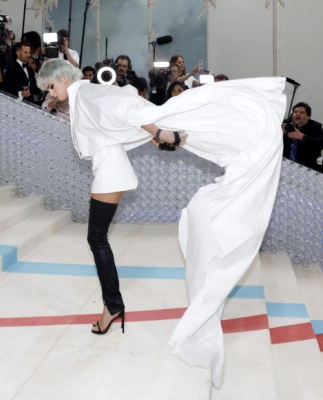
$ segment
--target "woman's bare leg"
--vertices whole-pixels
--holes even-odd
[[[113,204],[118,204],[124,192],[117,192],[113,193],[92,193],[91,196],[94,199],[103,202]]]

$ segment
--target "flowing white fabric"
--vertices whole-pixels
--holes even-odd
[[[190,366],[201,365],[211,370],[213,383],[219,388],[223,374],[224,353],[221,320],[225,300],[238,281],[246,271],[258,251],[270,218],[278,184],[282,155],[282,134],[280,126],[284,116],[286,100],[282,93],[286,78],[256,78],[217,83],[186,91],[158,108],[127,89],[123,111],[123,119],[119,117],[121,104],[117,103],[115,114],[101,106],[102,99],[95,104],[98,116],[108,129],[104,135],[109,138],[105,142],[119,140],[126,147],[134,147],[148,140],[147,134],[137,127],[154,122],[160,127],[168,129],[184,129],[189,135],[185,149],[226,168],[225,175],[212,184],[200,188],[182,214],[179,226],[179,238],[186,261],[186,283],[190,305],[177,326],[170,340],[170,344],[176,354]],[[80,122],[75,136],[82,127]],[[85,137],[85,132],[81,132],[80,137]],[[88,98],[94,98],[86,91]]]

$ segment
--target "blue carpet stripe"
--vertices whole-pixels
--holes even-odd
[[[309,318],[307,311],[307,310],[304,304],[296,303],[275,303],[269,302],[271,303],[266,303],[268,317],[277,317],[300,318]]]
[[[0,256],[2,256],[2,269],[4,270],[17,261],[17,247],[15,246],[4,245],[0,245]]]
[[[95,265],[72,264],[50,263],[28,262],[21,262],[17,261],[5,269],[5,272],[18,273],[43,274],[73,276],[96,276],[97,274]],[[119,266],[117,269],[120,278],[154,279],[178,279],[182,280],[185,279],[185,269],[182,267],[146,267],[124,266]]]
[[[259,286],[237,285],[231,292],[228,296],[228,298],[237,298],[244,299],[242,298],[251,299],[263,299],[265,298],[263,286]]]
[[[314,332],[316,335],[319,334],[323,334],[323,320],[311,320],[311,321],[313,328]]]

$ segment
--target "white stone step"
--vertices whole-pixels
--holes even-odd
[[[106,336],[100,337],[90,333],[91,324],[18,327],[9,327],[3,331],[0,343],[0,354],[6,354],[4,349],[12,348],[18,337],[22,338],[14,348],[14,353],[2,372],[4,384],[1,389],[6,392],[7,398],[42,398],[45,392],[48,399],[66,398],[79,399],[105,398],[118,399],[162,400],[166,399],[209,400],[210,374],[207,369],[196,367],[190,368],[171,352],[168,342],[178,320],[160,320],[126,322],[125,335],[121,334],[120,324],[115,324]],[[57,275],[4,273],[0,275],[0,313],[3,318],[93,314],[101,312],[102,303],[100,285],[96,276],[61,276]],[[187,299],[184,279],[134,279],[120,279],[127,312],[187,307]],[[29,262],[78,263],[94,264],[86,239],[86,226],[71,223],[36,246],[21,259]],[[149,246],[160,247],[160,226],[117,225],[113,226],[109,235],[119,265],[120,258],[133,263],[126,265],[175,267],[174,260],[165,258],[156,264],[151,264],[151,259],[144,258],[148,264],[139,263],[143,258],[138,249],[150,238]],[[42,211],[34,214],[25,220],[25,233],[22,238],[28,234],[27,229],[39,232],[45,219],[62,212]],[[10,234],[17,245],[23,222],[0,235],[0,244],[6,244],[3,239]],[[77,376],[82,378],[82,388],[77,377],[67,379],[68,371],[78,369]],[[172,239],[176,235],[177,227],[172,225],[167,228]],[[28,359],[27,367],[14,360]],[[173,258],[180,261],[179,247]],[[48,372],[54,367],[54,375]],[[56,387],[62,388],[58,393]],[[46,380],[53,375],[54,379]]]
[[[316,264],[312,264],[305,268],[301,265],[293,265],[293,267],[299,288],[303,302],[305,303],[308,314],[311,321],[322,321],[320,324],[323,328],[323,308],[322,304],[323,290],[323,274],[321,268]],[[323,329],[316,332],[318,334],[323,334]]]
[[[273,366],[273,361],[271,347],[270,334],[268,329],[261,329],[253,331],[239,332],[224,334],[225,359],[224,368],[224,375],[222,383],[219,389],[212,385],[210,391],[210,395],[209,400],[255,400],[278,400],[275,387],[275,372]],[[261,298],[256,299],[252,298],[237,298],[233,297],[226,300],[223,317],[223,321],[243,318],[266,314],[266,308],[265,299]],[[253,262],[238,284],[244,286],[263,286],[261,271],[261,264],[259,255],[257,254]],[[252,384],[248,383],[253,376]]]
[[[0,245],[8,245],[17,246],[18,252],[18,259],[22,257],[53,235],[69,224],[72,223],[70,211],[60,210],[52,211],[48,211],[43,208],[27,217],[21,222],[8,229],[0,234]],[[30,199],[24,199],[27,203]]]
[[[30,216],[35,212],[43,208],[41,204],[41,199],[36,197],[22,198],[12,197],[7,200],[0,202],[0,234],[6,230],[21,222],[26,218]]]
[[[9,200],[13,198],[12,194],[12,190],[16,189],[15,188],[15,186],[0,186],[0,204]]]
[[[272,350],[274,366],[276,378],[276,388],[279,399],[318,399],[323,398],[323,387],[322,383],[323,369],[323,359],[316,338],[311,335],[306,338],[299,337],[299,340],[295,340],[298,335],[303,336],[297,332],[304,331],[302,327],[309,326],[310,322],[310,318],[304,314],[302,318],[294,316],[293,318],[282,315],[269,316],[269,328],[275,328],[284,327],[280,331],[281,342],[272,345]],[[287,253],[282,253],[272,254],[268,252],[260,252],[262,268],[264,287],[266,302],[275,303],[282,303],[281,306],[285,303],[304,305],[304,300],[290,260]],[[285,335],[289,335],[284,328],[289,326],[293,330],[294,336],[293,341],[287,341]],[[300,331],[296,328],[298,324],[304,324],[299,326]]]

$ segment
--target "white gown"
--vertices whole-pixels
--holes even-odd
[[[158,107],[142,99],[129,87],[121,88],[103,87],[101,95],[91,96],[88,89],[82,93],[79,89],[71,104],[72,114],[80,113],[78,103],[93,110],[90,118],[96,117],[104,121],[102,132],[98,135],[97,146],[121,141],[126,149],[138,146],[151,138],[139,126],[154,123],[161,128],[186,131],[189,135],[185,149],[226,168],[224,177],[217,178],[216,183],[200,188],[191,200],[187,208],[183,210],[179,225],[179,238],[186,261],[186,283],[190,305],[174,331],[169,343],[176,354],[190,366],[199,365],[210,369],[214,385],[220,387],[223,374],[224,353],[221,320],[224,303],[228,295],[248,268],[258,251],[270,218],[278,184],[282,157],[282,140],[281,123],[284,117],[286,99],[283,93],[286,78],[256,78],[211,84],[187,91]],[[83,121],[74,122],[75,144],[85,150],[90,121],[85,121],[87,129],[82,131]],[[78,89],[84,86],[76,83]],[[90,89],[96,93],[97,89]]]

